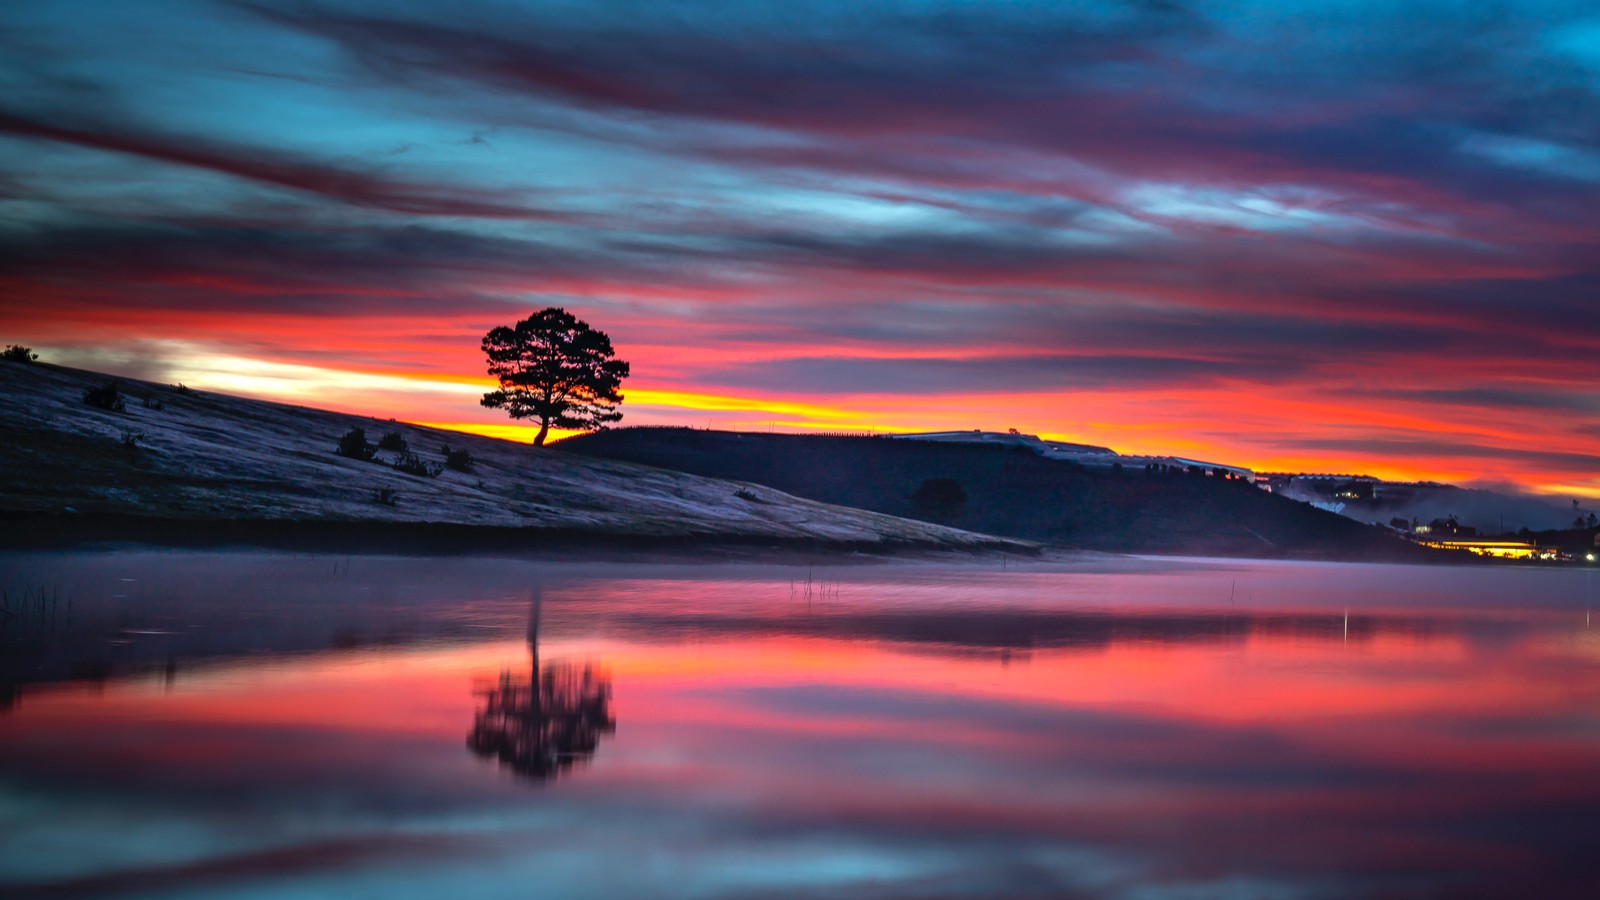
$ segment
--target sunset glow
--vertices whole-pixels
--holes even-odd
[[[1494,7],[1301,3],[950,6],[931,3],[592,7],[541,2],[377,5],[341,0],[285,5],[163,0],[131,5],[76,1],[7,4],[0,24],[0,343],[26,343],[51,362],[522,441],[538,432],[476,402],[489,385],[478,343],[487,329],[560,305],[607,332],[631,368],[622,424],[851,433],[1006,428],[1138,454],[1179,453],[1269,471],[1321,471],[1516,487],[1566,497],[1600,494],[1600,21],[1586,4],[1532,0]]]

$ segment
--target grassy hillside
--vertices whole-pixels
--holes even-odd
[[[949,521],[961,528],[1081,548],[1115,551],[1298,557],[1421,559],[1433,554],[1370,527],[1257,489],[1246,482],[1183,474],[1149,475],[1137,470],[1118,474],[1045,459],[1024,450],[990,446],[853,437],[739,433],[660,428],[627,428],[570,438],[552,446],[574,454],[636,462],[699,474],[762,483],[796,495],[903,516],[918,514],[912,496],[927,478],[956,481],[968,497],[964,511]]]
[[[21,538],[41,528],[82,527],[101,535],[87,523],[111,523],[131,536],[174,532],[250,534],[240,523],[274,523],[295,533],[335,539],[361,530],[401,538],[404,534],[448,536],[457,543],[488,533],[663,539],[695,539],[882,547],[915,546],[950,548],[1021,547],[967,532],[796,498],[762,485],[739,484],[452,432],[118,378],[126,403],[122,412],[95,408],[84,401],[85,391],[109,381],[104,375],[35,363],[0,362],[0,537]],[[372,462],[346,458],[333,452],[342,435],[359,425],[372,441],[396,431],[431,474],[408,474],[394,467],[401,453],[382,450]],[[474,461],[468,472],[442,467],[442,445],[469,452]]]

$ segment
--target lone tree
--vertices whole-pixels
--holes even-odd
[[[541,426],[534,443],[542,446],[551,427],[567,429],[599,429],[623,417],[616,408],[624,399],[617,389],[629,373],[629,363],[615,358],[609,337],[561,308],[549,307],[509,327],[495,327],[483,338],[482,347],[488,358],[488,373],[498,378],[501,389],[484,394],[480,404],[490,408],[505,408],[512,419],[537,418]]]

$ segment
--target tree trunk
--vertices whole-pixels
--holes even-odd
[[[545,442],[549,429],[549,420],[542,420],[540,429],[534,441],[534,446],[542,446]]]

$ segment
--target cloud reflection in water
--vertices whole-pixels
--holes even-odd
[[[1279,564],[1183,565],[1108,573],[864,567],[829,573],[841,585],[826,601],[791,600],[788,570],[541,570],[549,579],[528,615],[529,563],[475,561],[498,579],[494,604],[441,591],[416,573],[365,609],[356,602],[399,564],[385,561],[315,596],[344,632],[416,634],[407,641],[328,650],[329,625],[282,598],[202,591],[160,617],[208,626],[182,639],[203,661],[141,674],[137,653],[92,687],[63,680],[119,631],[77,631],[67,644],[34,648],[52,683],[28,682],[0,725],[0,885],[56,896],[432,896],[469,889],[483,896],[732,896],[834,893],[875,896],[1184,896],[1593,895],[1589,821],[1600,802],[1600,641],[1584,625],[1585,583],[1558,573]],[[104,619],[120,628],[163,607],[141,593]],[[468,721],[471,745],[545,787],[503,777],[461,746]],[[134,573],[142,590],[168,591],[156,569],[194,561],[182,556]],[[100,613],[81,592],[84,622]]]

